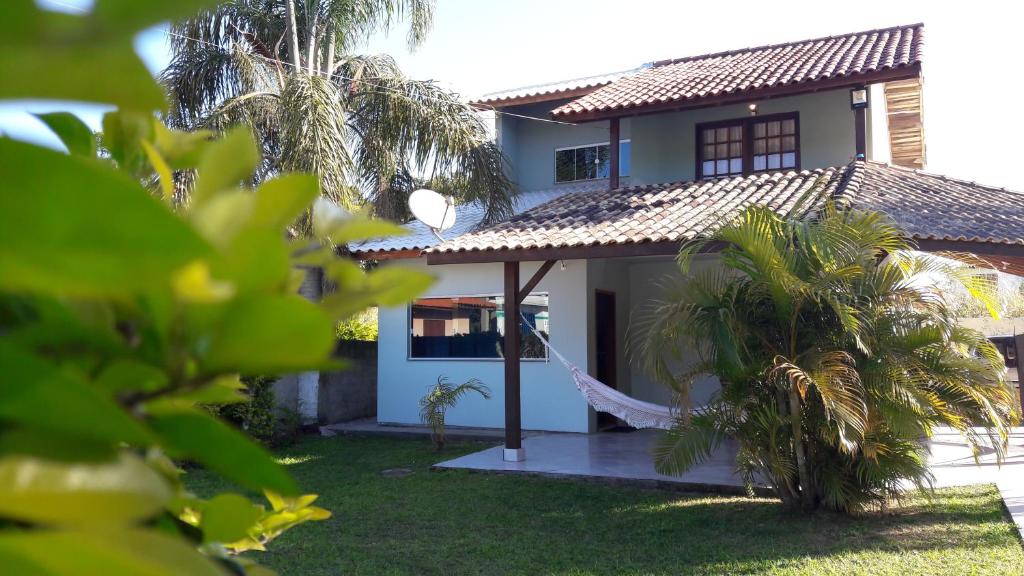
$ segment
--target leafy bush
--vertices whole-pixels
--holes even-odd
[[[336,330],[336,336],[338,340],[378,341],[378,316],[376,308],[372,308],[343,321],[338,323]]]
[[[936,426],[950,426],[960,431],[972,446],[990,445],[1000,458],[1005,453],[1010,426],[1020,418],[999,352],[978,332],[962,328],[927,277],[946,274],[991,305],[992,293],[984,278],[933,256],[913,255],[907,237],[881,214],[839,210],[830,204],[813,220],[780,218],[767,208],[751,207],[723,225],[711,239],[686,245],[678,258],[686,281],[646,308],[633,328],[635,352],[650,372],[673,388],[686,410],[656,448],[656,465],[664,473],[680,473],[708,456],[724,437],[736,438],[741,446],[735,463],[749,483],[766,480],[784,502],[808,511],[819,506],[850,512],[898,498],[906,480],[922,488],[930,486],[925,440]],[[706,406],[690,414],[688,396],[693,379],[706,373],[717,377],[722,387]],[[690,275],[690,261],[711,241],[727,246],[721,253],[722,266]],[[700,356],[695,366],[680,374],[672,367],[694,349]]]
[[[276,404],[274,389],[275,378],[258,376],[243,378],[245,400],[238,403],[214,407],[215,413],[245,431],[249,436],[266,445],[273,447],[281,447],[291,444],[297,439],[300,428],[298,413]]]
[[[427,393],[419,402],[421,409],[420,416],[422,421],[430,427],[432,432],[431,438],[437,450],[442,450],[446,442],[445,429],[445,419],[447,410],[455,406],[462,397],[470,392],[476,392],[486,399],[491,397],[491,390],[479,380],[475,378],[454,387],[444,375],[438,377],[436,384],[430,387]]]
[[[328,511],[312,506],[315,495],[302,495],[290,475],[263,449],[201,407],[243,402],[241,377],[331,368],[335,323],[372,305],[401,305],[427,286],[429,277],[399,268],[365,273],[354,263],[335,257],[335,244],[400,232],[395,226],[359,217],[321,218],[317,241],[289,238],[286,229],[307,213],[320,192],[315,177],[284,173],[254,189],[245,188],[261,158],[245,128],[225,134],[171,132],[153,117],[166,104],[162,92],[133,51],[132,38],[139,29],[181,16],[210,2],[98,2],[87,16],[45,12],[27,0],[6,5],[0,28],[8,48],[0,53],[0,97],[84,100],[122,106],[103,117],[102,156],[88,127],[71,114],[51,114],[42,118],[67,146],[68,154],[0,137],[0,364],[5,371],[0,383],[0,567],[11,574],[257,574],[266,572],[235,553],[263,549],[270,540],[299,523],[329,517]],[[248,489],[265,492],[269,507],[232,492],[201,500],[185,490],[174,460],[191,460]],[[339,288],[320,303],[310,303],[295,293],[304,276],[299,266],[320,266]],[[188,203],[173,203],[177,173],[192,173],[196,181]]]

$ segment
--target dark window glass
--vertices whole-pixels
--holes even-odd
[[[608,178],[610,174],[610,156],[608,144],[599,144],[555,151],[555,182],[564,182],[603,178]],[[631,163],[631,147],[629,141],[620,141],[620,176],[629,176]]]
[[[566,182],[575,180],[575,149],[569,149],[567,150],[558,150],[555,155],[556,169],[556,182]]]
[[[410,307],[410,358],[440,358],[495,359],[503,357],[503,341],[506,323],[503,304],[505,298],[492,296],[422,298],[414,301]],[[521,310],[527,321],[546,337],[549,333],[548,295],[532,293],[523,300]],[[521,358],[542,359],[547,357],[546,350],[538,338],[520,321]]]

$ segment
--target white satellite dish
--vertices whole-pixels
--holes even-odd
[[[443,240],[439,233],[448,230],[455,224],[456,216],[454,201],[453,197],[446,197],[434,191],[426,189],[418,189],[411,194],[408,200],[410,210],[415,218],[430,228],[439,239]]]

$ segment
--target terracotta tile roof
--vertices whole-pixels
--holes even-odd
[[[641,68],[626,70],[604,74],[504,90],[485,94],[471,103],[491,107],[503,107],[528,102],[535,102],[553,100],[582,95],[621,78],[638,72]]]
[[[423,250],[441,243],[427,226],[416,220],[402,226],[410,232],[406,235],[368,241],[353,245],[350,250],[353,255],[360,256],[372,253],[380,255],[409,250]],[[566,194],[573,193],[585,193],[608,188],[605,182],[584,182],[571,184],[563,184],[550,189],[522,192],[516,197],[514,211],[520,213]],[[485,215],[484,206],[474,203],[456,205],[456,221],[453,227],[441,235],[450,238],[477,230]]]
[[[988,186],[911,169],[874,162],[866,162],[858,165],[842,188],[843,197],[857,208],[870,209],[886,213],[917,240],[941,240],[1024,245],[1024,193]]]
[[[834,192],[847,167],[810,171],[782,173],[627,188],[586,194],[571,194],[546,203],[489,228],[454,238],[434,248],[428,252],[456,252],[575,247],[653,242],[675,242],[693,238],[705,233],[715,217],[747,204],[762,203],[771,206],[781,213],[786,212],[817,183]]]
[[[888,212],[916,239],[937,239],[1024,245],[1024,194],[873,162],[858,162],[842,167],[647,186],[562,196],[486,229],[459,236],[431,249],[427,253],[490,252],[522,249],[587,247],[682,241],[704,235],[716,218],[750,204],[766,204],[781,214],[788,213],[805,194],[814,190],[819,202],[830,196],[857,208]]]
[[[731,51],[659,62],[652,67],[613,82],[554,110],[552,117],[568,119],[575,117],[606,116],[647,107],[691,102],[695,104],[749,92],[754,96],[757,91],[847,79],[851,82],[868,81],[884,72],[905,68],[914,75],[922,57],[923,23]]]

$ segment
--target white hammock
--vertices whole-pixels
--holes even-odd
[[[675,412],[671,407],[641,401],[626,395],[604,384],[592,377],[570,362],[556,350],[550,344],[523,316],[524,322],[551,353],[568,369],[577,388],[584,397],[588,404],[598,411],[608,413],[624,421],[632,427],[641,428],[671,429],[675,420]]]

